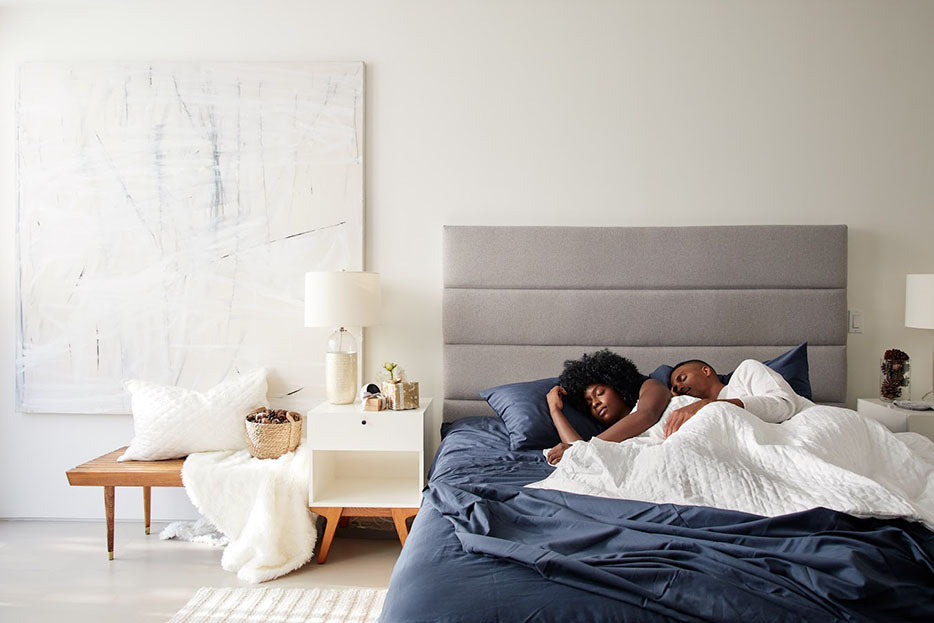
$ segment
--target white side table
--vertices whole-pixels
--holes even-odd
[[[911,410],[898,407],[891,403],[876,399],[866,399],[860,398],[857,402],[857,411],[862,415],[878,421],[894,432],[916,432],[934,440],[934,411],[929,410],[925,411]]]
[[[370,412],[362,411],[359,401],[349,405],[320,404],[307,414],[307,441],[310,453],[309,508],[326,519],[326,526],[317,562],[325,563],[340,518],[357,516],[380,516],[392,518],[400,541],[404,546],[408,533],[406,520],[418,513],[425,476],[425,440],[426,414],[431,404],[431,398],[420,398],[420,408],[411,410]]]

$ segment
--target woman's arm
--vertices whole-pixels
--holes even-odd
[[[551,417],[562,443],[569,444],[582,439],[582,438],[569,422],[563,413],[563,400],[567,392],[563,387],[555,385],[547,395],[547,401]]]
[[[634,411],[625,416],[602,433],[597,436],[605,441],[618,442],[639,435],[658,422],[671,397],[669,390],[661,383],[653,379],[648,379],[641,385],[638,401],[638,411]]]

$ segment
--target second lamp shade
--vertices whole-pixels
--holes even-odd
[[[905,326],[911,328],[934,329],[934,274],[908,274],[906,280]]]

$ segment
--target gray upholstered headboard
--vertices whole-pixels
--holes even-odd
[[[443,232],[444,284],[443,313],[444,355],[444,421],[471,415],[495,414],[477,393],[494,385],[559,375],[564,361],[605,346],[628,357],[647,375],[658,365],[696,357],[709,361],[716,369],[729,370],[745,358],[771,358],[802,342],[808,342],[810,374],[815,402],[835,404],[846,401],[846,324],[847,226],[743,226],[626,228],[446,226]]]

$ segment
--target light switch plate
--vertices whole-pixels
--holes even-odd
[[[848,310],[848,333],[862,333],[862,312],[859,310]]]

